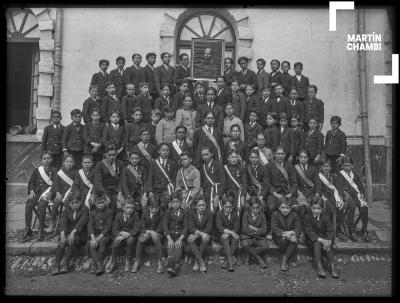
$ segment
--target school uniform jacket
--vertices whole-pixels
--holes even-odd
[[[148,169],[141,165],[137,165],[136,170],[141,178],[136,178],[131,172],[126,165],[122,170],[120,180],[120,185],[123,196],[126,198],[129,196],[133,197],[135,192],[139,192],[141,194],[147,192],[147,187]],[[143,191],[141,190],[143,185]]]
[[[185,67],[182,65],[177,65],[179,66],[175,66],[175,70],[173,76],[174,82],[177,87],[179,87],[179,84],[186,78],[191,77],[191,71],[189,67]],[[191,82],[189,82],[189,91],[193,92],[193,86]]]
[[[333,156],[345,155],[347,150],[347,145],[346,136],[344,132],[339,129],[337,129],[334,133],[333,130],[329,130],[326,135],[325,139],[325,143],[324,150],[327,155],[335,155]]]
[[[65,127],[62,136],[61,142],[62,148],[63,150],[72,151],[83,151],[83,133],[84,125],[80,124],[75,125],[73,122]]]
[[[279,194],[288,195],[286,194],[292,193],[293,196],[297,196],[297,191],[298,187],[297,176],[294,167],[289,163],[285,161],[283,163],[283,168],[288,172],[289,182],[276,166],[275,161],[270,161],[266,166],[268,178],[270,185],[269,192],[271,196],[275,191]]]
[[[272,234],[277,237],[282,237],[282,233],[286,231],[294,231],[296,236],[298,237],[302,231],[301,222],[299,217],[297,213],[292,211],[286,216],[282,215],[279,211],[274,211],[271,216],[271,226]]]
[[[227,167],[231,175],[242,188],[242,195],[245,195],[247,191],[247,173],[245,168],[241,166],[240,166],[239,162],[237,165],[233,165],[228,163]],[[234,193],[238,193],[238,191],[237,187],[233,182],[224,169],[225,179],[226,180],[225,191],[226,195],[229,195],[233,191]]]
[[[172,103],[175,114],[178,109],[183,107],[183,102],[185,97],[183,92],[182,91],[178,91],[173,97],[173,101]]]
[[[150,137],[151,135],[149,142],[153,143],[153,144],[157,145],[156,137],[155,137],[157,125],[153,125],[152,122],[148,122],[150,123],[147,123],[147,127],[149,131]]]
[[[37,166],[37,168],[34,169],[32,174],[28,182],[28,196],[32,190],[34,191],[35,195],[35,199],[39,199],[40,195],[50,186],[42,179]],[[46,173],[54,183],[54,180],[56,175],[58,171],[59,170],[51,166],[50,165],[47,169]]]
[[[74,197],[80,200],[81,201],[85,201],[86,195],[88,194],[89,190],[89,189],[84,182],[81,177],[78,170],[76,170],[75,176],[73,180],[72,190]],[[94,185],[94,180],[95,172],[94,167],[92,167],[87,174],[85,174],[88,180]]]
[[[116,111],[120,112],[120,101],[116,95],[115,94],[116,99],[108,95],[107,95],[102,99],[101,104],[100,112],[101,110],[101,115],[104,119],[105,122],[106,120],[109,124],[110,122],[110,115],[112,111]]]
[[[154,77],[155,81],[155,85],[158,92],[161,92],[163,86],[165,85],[169,85],[172,92],[174,92],[174,77],[173,79],[175,68],[168,65],[168,69],[164,64],[161,64],[161,65],[155,68]]]
[[[243,71],[237,72],[237,79],[239,83],[239,86],[243,84],[245,85],[250,84],[254,85],[255,90],[257,91],[258,85],[258,79],[256,74],[254,71],[247,69],[246,68],[246,72],[243,75]]]
[[[220,236],[223,234],[225,229],[227,229],[233,231],[237,234],[239,234],[240,230],[240,219],[238,215],[237,216],[237,212],[233,211],[231,213],[228,217],[223,210],[221,210],[216,214],[215,218],[215,222],[217,230]]]
[[[218,90],[217,91],[217,95],[215,101],[215,103],[222,107],[224,110],[227,103],[232,103],[232,93],[231,89],[227,87],[223,87],[222,89]]]
[[[267,126],[264,131],[266,142],[265,146],[275,151],[280,141],[280,137],[278,128],[274,125],[270,126]]]
[[[101,209],[96,208],[90,212],[89,217],[87,228],[88,233],[89,237],[92,234],[96,237],[100,235],[102,233],[103,237],[107,237],[111,236],[111,233],[113,221],[113,213],[111,209],[106,207],[104,207],[104,208],[100,210]]]
[[[124,76],[124,82],[125,86],[128,84],[134,84],[135,86],[135,91],[138,92],[139,90],[139,86],[141,75],[142,66],[137,67],[134,65],[132,65],[125,69]]]
[[[139,148],[137,144],[136,144],[128,151],[131,152],[135,152],[139,154],[141,158],[141,163],[144,167],[147,171],[148,170],[150,166],[150,162],[149,161],[142,153]],[[149,142],[146,149],[150,155],[152,159],[153,159],[157,158],[158,154],[158,149],[156,145],[150,142]]]
[[[95,148],[90,144],[91,142],[98,143],[102,143],[103,133],[104,135],[105,126],[104,124],[100,122],[96,123],[92,122],[88,122],[90,123],[85,124],[83,132],[84,148],[84,153],[90,154],[93,152],[93,148]],[[102,154],[104,151],[104,149],[102,145],[95,154]]]
[[[249,173],[249,169],[250,169],[254,177],[258,180],[262,187],[261,194],[261,196],[265,197],[268,193],[269,189],[269,181],[268,177],[267,170],[260,162],[255,169],[251,164],[246,165],[247,185],[248,189],[248,193],[251,195],[258,195],[259,188],[253,183],[253,179],[251,177]]]
[[[244,213],[242,219],[242,233],[239,235],[242,240],[254,238],[252,237],[256,236],[261,237],[265,237],[267,233],[267,229],[266,220],[265,214],[260,211],[255,220],[253,220],[252,212],[248,211]],[[251,225],[256,228],[257,228],[257,231],[252,231],[254,230],[249,229],[249,225]]]
[[[232,103],[235,113],[235,115],[241,119],[243,121],[245,121],[247,112],[246,96],[241,92],[240,91],[236,93],[232,92]]]
[[[331,199],[331,198],[335,201],[334,195],[334,191],[329,188],[321,181],[321,192],[327,199]],[[336,187],[336,188],[339,192],[339,194],[342,198],[343,200],[343,193],[341,192],[341,188],[338,188],[337,183],[337,181],[336,181],[338,177],[337,174],[331,173],[327,176],[324,175],[327,180]]]
[[[299,97],[302,98],[306,99],[308,95],[308,88],[310,84],[309,83],[309,78],[303,75],[301,75],[300,82],[297,78],[295,74],[291,79],[291,83],[290,86],[296,88],[296,90],[298,94]]]
[[[226,182],[224,170],[222,163],[220,161],[212,159],[210,163],[209,164],[205,164],[206,170],[208,175],[214,183],[219,183],[217,189],[217,193],[221,198],[225,190]],[[202,187],[204,195],[211,195],[211,190],[212,186],[205,175],[203,165],[203,163],[200,168],[201,180]]]
[[[315,158],[317,154],[321,155],[323,148],[323,144],[324,142],[322,133],[318,130],[317,129],[313,131],[311,131],[311,130],[305,133],[305,143],[304,148],[310,152],[310,158],[313,159]]]
[[[126,221],[123,212],[118,212],[115,217],[112,228],[112,235],[114,239],[116,238],[121,231],[124,231],[129,233],[131,237],[134,237],[138,235],[140,231],[140,220],[139,216],[137,212],[133,212]]]
[[[211,148],[213,155],[214,160],[221,160],[224,156],[224,148],[222,132],[218,128],[214,126],[213,129],[213,134],[220,148],[221,154],[221,159],[218,159],[218,153],[217,149],[201,128],[195,131],[193,137],[193,151],[194,159],[193,164],[199,168],[201,163],[201,147],[205,145],[209,146]]]
[[[126,147],[128,151],[135,145],[140,141],[140,130],[141,128],[145,128],[147,125],[147,123],[141,122],[130,122],[126,130],[126,136],[124,139],[126,143]]]
[[[141,233],[146,233],[147,230],[152,230],[159,234],[161,234],[163,229],[162,228],[162,222],[164,215],[164,213],[160,208],[157,213],[150,218],[150,212],[148,208],[145,208],[145,209],[142,214],[140,223],[141,227]]]
[[[136,97],[134,96],[130,96],[126,95],[122,97],[120,107],[121,112],[120,115],[121,120],[127,120],[128,124],[129,123],[133,122],[133,110],[135,107],[136,101]]]
[[[248,122],[249,120],[249,116],[250,110],[256,109],[259,97],[258,95],[252,94],[254,95],[246,96],[246,112],[245,121]]]
[[[305,134],[303,130],[299,127],[295,128],[297,129],[292,129],[294,145],[294,151],[295,155],[302,149],[304,148],[305,140]]]
[[[169,150],[170,148],[169,158],[175,162],[175,163],[179,163],[180,159],[180,156],[173,146],[173,144],[171,143],[169,143]],[[192,148],[188,145],[186,141],[183,141],[181,148],[182,152],[187,151],[188,151],[191,156],[192,156],[193,152]]]
[[[304,105],[302,101],[297,100],[293,100],[289,99],[288,102],[288,115],[291,117],[295,116],[293,115],[298,115],[299,117],[299,123],[304,123]]]
[[[348,182],[343,176],[340,172],[338,172],[336,180],[335,185],[339,191],[339,192],[344,198],[343,192],[345,191],[353,198],[358,199],[357,194],[355,190]],[[357,186],[361,194],[365,196],[365,190],[361,178],[359,174],[353,172],[354,176],[353,180],[354,182]]]
[[[274,112],[278,114],[279,115],[280,113],[284,113],[288,114],[289,110],[288,109],[289,100],[287,97],[283,96],[275,96],[277,97],[273,99],[271,103],[272,103],[272,112]]]
[[[231,86],[232,82],[236,80],[237,80],[237,72],[235,70],[231,69],[229,70],[224,70],[224,75],[228,86]]]
[[[60,232],[65,232],[65,235],[68,235],[73,229],[77,229],[77,233],[86,232],[86,229],[89,217],[88,214],[88,209],[85,205],[81,205],[81,207],[76,211],[75,218],[75,220],[73,216],[74,212],[69,205],[64,208],[64,210],[61,215],[60,220]]]
[[[305,182],[301,177],[297,171],[295,167],[297,177],[298,185],[298,189],[306,196],[317,193],[321,196],[321,182],[318,175],[319,172],[318,172],[317,168],[309,164],[307,164],[305,168],[300,164],[299,164],[303,171],[305,176],[314,184],[314,187],[311,187],[307,184]]]
[[[62,180],[60,176],[56,173],[52,187],[51,191],[53,194],[53,196],[54,198],[57,192],[64,196],[65,193],[70,189],[70,185],[63,180]],[[72,168],[72,169],[68,171],[64,169],[61,170],[69,177],[73,180],[75,179],[75,175],[77,172],[76,170]]]
[[[122,69],[122,76],[118,68],[115,69],[110,71],[110,81],[113,82],[116,88],[116,94],[120,100],[122,97],[125,93],[125,87],[124,78],[125,70]]]
[[[224,116],[224,112],[222,108],[214,101],[214,103],[212,106],[211,111],[214,113],[215,117],[215,125],[221,132],[223,128]],[[208,102],[205,102],[205,103],[198,105],[197,110],[195,121],[196,128],[201,128],[204,124],[204,114],[208,111],[210,110],[208,106]]]
[[[153,105],[153,101],[151,96],[149,95],[151,94],[145,94],[141,92],[137,95],[136,100],[135,107],[140,107],[142,110],[142,121],[145,122],[150,122],[151,112]]]
[[[263,88],[265,88],[269,87],[270,79],[270,74],[268,73],[263,69],[262,70],[257,72],[258,87],[259,91],[262,91]]]
[[[328,216],[323,214],[320,215],[319,220],[315,219],[312,213],[307,213],[304,218],[303,227],[305,233],[306,239],[312,242],[316,241],[319,237],[333,241],[334,239],[334,231],[331,223]]]
[[[169,97],[170,96],[166,97],[163,95],[159,95],[161,96],[157,98],[154,103],[154,109],[157,109],[161,111],[162,118],[164,115],[163,110],[165,106],[172,106],[174,105],[174,101],[173,98]]]
[[[291,128],[287,127],[285,127],[282,131],[281,127],[278,128],[279,134],[279,145],[283,147],[285,152],[287,156],[294,155],[295,150],[294,149],[294,134]]]
[[[315,98],[314,99],[310,101],[310,99],[306,99],[304,103],[304,123],[308,123],[308,121],[312,118],[318,118],[320,123],[324,123],[324,104],[322,100]]]
[[[227,164],[228,163],[227,156],[228,153],[231,148],[231,144],[232,145],[240,156],[242,161],[243,162],[247,164],[249,163],[249,158],[250,150],[248,145],[246,142],[242,141],[239,140],[235,142],[231,139],[228,139],[230,140],[226,142],[225,149],[226,154],[224,158],[225,158],[225,164]]]
[[[106,90],[105,92],[106,87],[106,85],[105,87],[106,82],[110,81],[110,77],[108,73],[106,71],[103,75],[102,71],[98,71],[100,72],[93,74],[90,85],[97,85],[98,91],[98,96],[101,98],[105,96],[106,94]]]
[[[197,109],[200,104],[202,104],[206,102],[206,98],[204,94],[202,95],[201,96],[196,93],[194,93],[193,96],[193,103],[192,108],[196,110],[197,110]]]
[[[276,84],[270,89],[274,90],[275,85],[278,84],[282,84],[282,82],[281,78],[282,74],[280,70],[275,71],[277,72],[270,72],[270,80],[269,82],[271,86],[274,82]],[[275,94],[273,91],[270,93]]]
[[[266,114],[269,112],[273,112],[272,104],[274,99],[271,97],[266,98],[260,97],[255,100],[255,106],[259,113],[259,118],[258,122],[265,128],[267,126],[266,123]]]
[[[154,76],[155,72],[155,68],[150,66],[148,63],[147,65],[140,70],[140,82],[145,82],[149,84],[149,92],[151,95],[157,93],[157,90],[155,84],[155,80]]]
[[[162,193],[168,190],[168,182],[163,173],[160,169],[158,165],[154,160],[150,165],[147,183],[148,192],[153,192]],[[169,159],[167,159],[165,171],[167,174],[172,184],[175,185],[176,176],[177,172],[177,166],[175,162]]]
[[[123,167],[123,162],[116,159],[115,162],[115,168],[116,176],[112,176],[107,168],[103,162],[103,161],[98,162],[95,167],[95,172],[94,185],[96,192],[108,194],[109,193],[113,193],[117,194],[119,190],[120,186],[120,178]]]
[[[101,103],[100,105],[100,100],[99,98],[93,99],[90,95],[83,103],[82,115],[85,125],[93,120],[91,118],[92,111],[95,107],[96,108],[100,109]],[[102,116],[101,119],[103,118]]]
[[[179,211],[178,216],[174,209],[170,208],[168,208],[165,212],[162,223],[163,231],[165,236],[178,237],[181,235],[187,236],[188,230],[188,219],[187,212],[184,210],[180,208]]]
[[[117,129],[110,123],[109,125],[105,127],[103,133],[102,142],[105,147],[110,146],[108,145],[113,144],[116,146],[117,150],[125,146],[125,131],[123,126],[118,125]]]
[[[250,148],[252,148],[256,146],[257,145],[256,141],[257,139],[257,135],[264,132],[264,128],[257,122],[256,122],[252,125],[250,125],[250,122],[249,122],[244,125],[244,136],[246,139],[246,141]]]
[[[199,220],[197,210],[190,210],[188,214],[188,230],[189,234],[194,234],[197,230],[205,233],[210,234],[213,228],[213,224],[214,218],[213,214],[211,211],[207,210],[203,213],[203,216],[201,222]]]
[[[47,151],[52,154],[58,154],[62,153],[62,146],[61,144],[63,132],[65,127],[62,125],[60,123],[56,129],[53,124],[52,124],[45,127],[42,138],[42,152]]]
[[[281,82],[284,90],[283,93],[284,96],[288,96],[290,92],[291,84],[291,80],[292,76],[288,73],[282,73],[281,76]]]

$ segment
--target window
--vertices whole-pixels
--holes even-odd
[[[209,12],[198,12],[187,18],[182,24],[178,31],[176,42],[176,58],[178,58],[181,53],[188,53],[191,59],[191,38],[221,39],[225,40],[225,57],[232,57],[235,61],[235,54],[236,40],[234,30],[228,21],[222,16]]]
[[[35,42],[39,40],[39,30],[37,20],[31,11],[26,9],[9,9],[6,11],[7,29],[7,42],[28,42],[28,40]]]

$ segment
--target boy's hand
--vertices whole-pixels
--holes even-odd
[[[179,238],[175,243],[175,248],[179,248],[178,249],[182,247],[182,238]]]
[[[74,241],[74,237],[75,233],[73,232],[72,231],[69,235],[67,241],[68,239],[68,243],[71,247],[73,245]]]
[[[117,245],[118,244],[125,238],[120,235],[116,237],[114,241]]]
[[[90,241],[90,244],[91,248],[95,249],[96,248],[98,244],[96,240],[96,238],[92,238]]]
[[[129,233],[125,231],[121,231],[120,234],[120,236],[124,239],[129,237],[131,235]]]
[[[344,194],[346,202],[347,201],[350,199],[350,195],[345,191],[343,192]]]
[[[174,242],[170,236],[168,236],[168,240],[167,247],[169,248],[173,248],[175,246],[174,243]]]
[[[223,240],[228,239],[229,238],[229,234],[225,233],[223,234],[221,235],[223,236],[221,236]]]
[[[60,243],[61,245],[65,245],[65,244],[67,240],[64,235],[61,235],[60,238]]]
[[[202,232],[201,235],[203,241],[209,241],[210,237],[207,233]]]
[[[32,190],[31,189],[29,196],[28,194],[28,199],[31,199],[29,200],[34,199],[35,195],[34,191]]]
[[[231,233],[232,237],[236,240],[239,240],[239,235],[233,231]]]
[[[298,240],[296,236],[295,235],[291,235],[289,239],[289,241],[296,243],[298,242]]]
[[[57,191],[56,196],[54,202],[61,202],[62,200],[62,195],[58,192]]]
[[[290,155],[288,159],[289,162],[292,163],[293,163],[293,155]]]
[[[147,199],[147,195],[148,194],[144,193],[141,200],[142,207],[146,207],[147,205],[147,201],[148,197]]]
[[[314,157],[313,163],[318,164],[320,160],[321,157],[319,153],[315,158]]]

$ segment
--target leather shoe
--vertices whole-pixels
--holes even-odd
[[[38,234],[37,241],[43,241],[44,239],[44,231],[43,230],[39,230]]]
[[[167,273],[172,277],[176,276],[176,272],[173,268],[169,267],[167,269]]]
[[[68,273],[68,265],[66,261],[61,267],[60,270],[60,274],[64,274]]]
[[[339,277],[339,275],[336,269],[336,268],[335,264],[331,264],[330,269],[331,267],[331,276],[334,278],[338,279]]]
[[[106,269],[106,273],[109,274],[113,272],[115,268],[116,262],[117,261],[113,258],[111,261],[110,266]]]
[[[267,266],[260,256],[257,256],[257,260],[261,268],[265,269]]]
[[[131,266],[130,261],[130,259],[128,258],[126,258],[125,261],[124,271],[127,272],[129,271]]]
[[[326,274],[324,270],[321,262],[317,262],[317,275],[320,277],[325,278],[326,276]]]
[[[197,260],[195,260],[194,263],[192,270],[194,271],[198,271],[199,269],[199,264]]]
[[[137,273],[139,269],[140,265],[140,260],[138,260],[136,259],[133,266],[131,270],[132,273]]]
[[[205,273],[207,271],[205,262],[202,260],[200,262],[200,271],[201,273]]]
[[[358,240],[354,234],[353,233],[349,233],[348,236],[349,239],[354,242],[358,242]]]
[[[52,276],[60,274],[60,264],[55,264],[55,265],[52,271],[51,270],[51,274]]]
[[[96,263],[93,263],[90,270],[90,274],[95,274],[96,273],[98,268]]]
[[[229,272],[233,272],[234,270],[232,257],[228,257],[228,270]]]
[[[246,254],[244,264],[247,266],[251,265],[250,264],[250,255],[248,254]]]
[[[25,233],[23,237],[22,236],[22,240],[27,240],[33,236],[33,233],[31,229],[28,229]]]
[[[370,233],[368,231],[364,231],[363,233],[362,231],[362,237],[363,241],[367,243],[371,242],[371,240]]]
[[[97,266],[96,275],[97,276],[99,276],[104,273],[104,267],[102,263],[103,262],[99,262]]]
[[[164,272],[164,265],[161,259],[159,259],[158,262],[157,273],[159,274],[163,274]]]
[[[287,262],[288,262],[288,260],[286,256],[284,256],[282,257],[282,261],[281,270],[283,271],[287,271],[289,270]]]

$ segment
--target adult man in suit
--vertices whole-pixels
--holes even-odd
[[[232,92],[230,88],[226,86],[226,80],[224,76],[219,76],[216,78],[217,90],[217,95],[215,101],[216,104],[222,107],[222,109],[225,109],[226,104],[231,103],[232,103]]]
[[[170,60],[171,56],[168,52],[164,52],[161,54],[162,64],[156,68],[154,73],[155,85],[158,93],[161,93],[162,87],[165,85],[169,85],[171,89],[171,95],[175,94],[175,89],[173,75],[174,77],[175,68],[170,66]]]
[[[241,67],[241,71],[237,73],[237,80],[238,80],[241,91],[244,92],[247,84],[253,84],[256,91],[258,88],[258,79],[256,73],[248,69],[248,63],[249,59],[243,56],[238,59],[238,63]]]
[[[154,101],[157,98],[158,94],[157,89],[155,83],[155,78],[154,73],[155,75],[155,70],[154,66],[156,59],[156,54],[152,52],[146,54],[146,60],[148,64],[143,68],[141,70],[140,78],[140,82],[145,82],[149,84],[149,93]]]
[[[132,66],[128,67],[125,71],[124,81],[125,85],[129,84],[131,83],[135,85],[135,93],[136,95],[139,91],[139,87],[141,71],[142,67],[141,68],[140,64],[142,60],[142,55],[136,53],[132,55],[132,59],[133,63]]]

